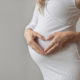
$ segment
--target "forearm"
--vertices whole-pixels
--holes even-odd
[[[80,42],[80,32],[72,31],[69,32],[70,37],[70,41],[73,42]]]

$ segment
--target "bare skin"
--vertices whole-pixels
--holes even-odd
[[[34,39],[38,37],[39,38],[43,40],[45,40],[43,37],[43,36],[36,32],[30,29],[26,29],[24,33],[24,36],[26,40],[28,45],[32,48],[34,49],[32,50],[34,50],[38,53],[42,55],[43,55],[44,51],[35,41]]]
[[[55,52],[60,50],[65,47],[68,43],[72,41],[75,42],[80,42],[80,32],[69,31],[63,32],[57,32],[50,35],[49,35],[47,39],[45,39],[42,37],[43,36],[35,32],[30,29],[26,29],[24,33],[24,35],[28,44],[29,45],[38,53],[42,55],[46,55],[51,53],[51,52],[55,53]],[[46,50],[44,50],[33,40],[37,37],[43,40],[48,40],[52,38],[53,38],[53,39],[49,45],[44,49]],[[80,0],[75,0],[76,7],[80,9]]]
[[[75,0],[76,7],[80,9],[80,0]]]
[[[51,39],[52,38],[53,38],[51,42],[46,48],[44,51],[46,53],[44,55],[50,54],[51,52],[54,53],[57,51],[62,50],[60,49],[64,48],[70,41],[71,43],[74,38],[74,35],[75,31],[67,31],[63,32],[56,32],[48,36],[47,40]],[[76,35],[78,35],[77,33]]]
[[[70,42],[80,42],[80,32],[71,31],[68,31],[64,32],[57,32],[52,34],[48,36],[47,40],[51,39],[52,37],[53,39],[49,45],[45,48],[44,53],[45,51],[44,55],[50,54],[51,52],[54,53],[57,51],[61,50],[63,48]],[[80,0],[75,0],[75,4],[78,9],[80,9]]]

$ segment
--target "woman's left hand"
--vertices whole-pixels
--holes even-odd
[[[53,39],[50,44],[46,47],[44,51],[46,53],[44,55],[48,54],[52,52],[55,53],[55,52],[60,50],[66,46],[70,41],[71,43],[72,37],[73,39],[72,31],[68,31],[64,32],[56,32],[48,36],[48,38],[46,40],[52,39],[53,37]]]

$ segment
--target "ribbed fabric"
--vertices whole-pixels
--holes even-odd
[[[38,6],[36,4],[34,11],[32,21],[27,25],[25,29],[30,28],[34,31],[38,32],[40,34],[45,38],[47,38],[50,34],[61,31],[76,31],[76,24],[79,18],[80,14],[80,8],[79,10],[75,4],[75,0],[48,0],[50,1],[46,1],[45,4],[44,10],[42,15],[40,14],[38,10]],[[38,66],[42,73],[43,77],[44,80],[80,80],[80,43],[76,42],[70,42],[67,46],[53,54],[54,53],[49,54],[45,56],[41,55],[37,53],[28,45],[28,49],[32,59],[33,59]],[[35,38],[37,39],[35,41],[44,49],[48,46],[51,41],[52,40],[44,41],[39,38]]]
[[[25,28],[25,29],[30,28],[33,30],[36,26],[38,22],[38,7],[39,6],[35,5],[35,10],[34,8],[33,16],[31,21]]]

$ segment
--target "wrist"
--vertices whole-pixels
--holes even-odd
[[[80,42],[80,32],[75,32],[74,34],[73,41],[76,42]]]
[[[71,31],[67,34],[69,34],[69,38],[70,42],[78,42],[79,38],[78,40],[80,33],[80,32]]]

